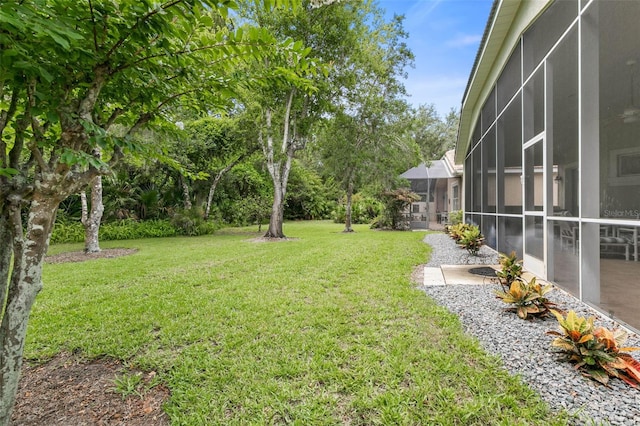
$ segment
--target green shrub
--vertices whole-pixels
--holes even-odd
[[[502,291],[499,290],[495,291],[496,297],[505,303],[515,305],[513,308],[507,308],[508,311],[516,312],[518,316],[523,319],[527,319],[529,315],[536,317],[546,316],[556,304],[546,298],[546,294],[552,290],[552,285],[542,285],[536,281],[535,277],[529,281],[519,278],[513,281],[508,290]]]
[[[405,212],[412,203],[420,200],[420,196],[412,191],[408,188],[400,188],[394,190],[382,192],[379,196],[382,201],[383,208],[380,215],[376,219],[371,227],[373,228],[397,230],[407,231],[411,229],[409,216]]]
[[[244,198],[235,204],[236,208],[235,215],[236,216],[233,222],[236,226],[246,226],[254,223],[260,227],[264,222],[268,223],[272,209],[272,203],[271,198],[258,195],[252,195]]]
[[[167,237],[174,236],[179,234],[169,221],[158,219],[143,221],[138,222],[132,219],[127,219],[122,221],[106,223],[100,226],[100,240],[116,240],[137,239],[159,237]]]
[[[456,211],[451,211],[449,214],[449,221],[451,225],[454,225],[462,223],[463,217],[463,211],[461,210],[454,210]]]
[[[352,224],[365,224],[370,223],[381,213],[382,205],[379,201],[371,197],[364,196],[360,194],[356,194],[352,196],[351,211],[351,218]],[[345,223],[346,217],[346,200],[344,197],[332,212],[332,218],[335,223]]]
[[[100,227],[100,241],[136,239],[179,236],[191,236],[211,234],[219,228],[215,222],[205,221],[201,218],[196,219],[183,212],[173,216],[172,221],[161,219],[138,221],[132,219],[103,223]],[[80,222],[73,223],[56,223],[51,238],[51,244],[84,242],[84,228]],[[193,212],[194,217],[199,213]]]
[[[179,235],[194,236],[203,235],[213,233],[217,228],[213,222],[208,222],[203,219],[203,212],[199,209],[194,208],[189,210],[178,210],[173,216],[170,223]]]
[[[80,222],[56,221],[52,234],[51,239],[51,243],[71,243],[80,242],[84,241],[84,228]]]
[[[469,252],[472,256],[477,256],[479,251],[481,247],[484,243],[484,238],[481,233],[479,227],[471,224],[468,228],[463,231],[458,243]]]
[[[508,256],[502,253],[499,256],[499,262],[501,266],[501,270],[496,272],[499,281],[505,291],[509,289],[513,281],[521,277],[523,269],[522,261],[517,258],[515,251],[513,251]]]
[[[471,229],[472,225],[465,223],[457,223],[459,224],[452,225],[447,228],[448,229],[448,233],[451,237],[457,243],[460,241],[465,231]]]

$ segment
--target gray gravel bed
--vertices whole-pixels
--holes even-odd
[[[504,311],[506,305],[496,298],[493,292],[500,285],[446,285],[448,286],[420,287],[439,304],[458,315],[466,332],[476,338],[487,352],[499,356],[505,367],[511,374],[518,375],[555,410],[565,410],[574,415],[573,424],[640,425],[640,391],[617,379],[610,379],[610,389],[576,372],[571,364],[561,361],[550,345],[553,337],[544,333],[549,330],[559,330],[555,318],[530,321],[521,320],[513,313]],[[446,234],[428,234],[423,240],[434,248],[428,266],[474,263],[497,264],[497,253],[485,246],[477,259],[468,260],[461,249]],[[548,297],[564,310],[575,310],[579,315],[596,317],[596,324],[610,328],[615,327],[615,323],[559,288],[555,288]],[[626,346],[640,346],[640,338],[631,332]],[[633,356],[638,359],[638,351]]]

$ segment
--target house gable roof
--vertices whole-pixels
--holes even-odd
[[[434,179],[451,178],[462,175],[462,165],[456,165],[453,160],[454,154],[454,150],[450,150],[444,155],[442,159],[432,161],[429,167],[428,167],[423,163],[416,167],[410,169],[399,176],[410,180],[427,179]]]

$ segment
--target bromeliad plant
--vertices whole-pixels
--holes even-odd
[[[501,253],[499,256],[499,263],[502,269],[496,272],[499,281],[502,286],[504,291],[508,291],[514,281],[522,276],[523,269],[522,260],[517,258],[515,251],[513,251],[508,255]]]
[[[508,308],[505,310],[517,313],[518,317],[526,320],[529,316],[536,317],[542,317],[547,315],[556,304],[547,299],[546,295],[552,290],[552,286],[548,284],[544,285],[537,282],[534,276],[529,282],[520,277],[513,281],[508,289],[503,291],[499,290],[495,291],[496,297],[505,303],[515,305],[514,307]]]
[[[551,310],[559,322],[561,332],[553,331],[548,331],[547,334],[557,336],[552,343],[552,347],[559,348],[567,360],[575,364],[575,368],[580,371],[584,376],[589,377],[607,386],[609,381],[610,377],[617,377],[635,388],[640,384],[640,363],[626,352],[640,350],[640,347],[622,347],[627,338],[627,334],[624,330],[618,329],[610,330],[604,327],[595,328],[593,316],[587,319],[579,316],[573,311],[569,311],[565,317],[555,310]]]

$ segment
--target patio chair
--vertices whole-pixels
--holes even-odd
[[[640,246],[640,238],[638,232],[638,227],[619,227],[617,230],[618,237],[625,238],[633,247],[633,255],[634,261],[638,261],[639,254],[638,249],[639,244]]]
[[[570,248],[575,255],[577,253],[578,233],[578,227],[572,226],[567,222],[563,221],[558,221],[560,232],[560,236],[561,248],[564,249],[565,247]]]

